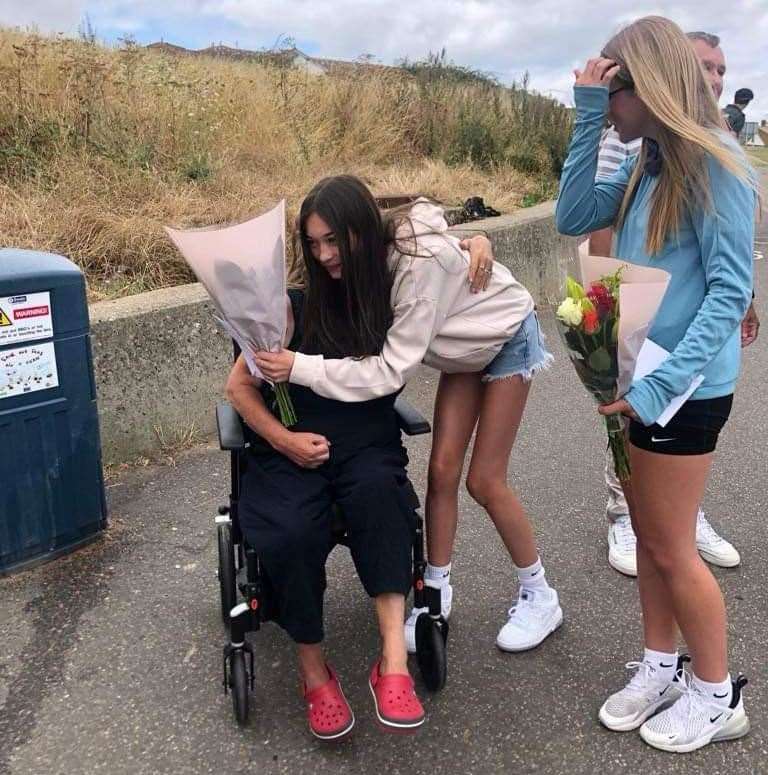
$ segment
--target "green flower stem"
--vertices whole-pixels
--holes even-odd
[[[287,383],[277,383],[273,386],[282,424],[286,427],[290,427],[297,423],[297,417],[290,396]]]
[[[620,415],[610,415],[605,417],[606,428],[608,433],[609,445],[613,458],[616,474],[620,481],[625,481],[630,479],[631,472],[627,444],[626,436]]]

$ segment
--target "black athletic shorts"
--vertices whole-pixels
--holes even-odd
[[[636,447],[659,454],[682,455],[699,455],[713,452],[716,448],[719,434],[730,415],[733,399],[733,394],[711,399],[687,401],[664,428],[656,424],[647,427],[635,420],[630,421],[629,435],[630,441]]]

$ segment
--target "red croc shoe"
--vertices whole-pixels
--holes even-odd
[[[308,692],[304,686],[304,698],[307,704],[307,713],[310,730],[315,737],[324,740],[334,740],[342,737],[351,731],[355,721],[354,716],[341,688],[337,677],[331,666],[327,665],[328,672],[330,677],[328,682]]]
[[[385,726],[397,729],[413,729],[423,725],[425,718],[425,713],[422,705],[414,690],[414,682],[409,674],[380,674],[380,659],[374,665],[370,675],[369,684],[375,703],[376,712],[379,722]]]

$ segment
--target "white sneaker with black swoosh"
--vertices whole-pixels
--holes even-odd
[[[703,747],[712,742],[738,739],[749,732],[750,722],[745,712],[741,690],[748,681],[741,675],[733,683],[733,695],[729,706],[720,705],[704,694],[681,673],[682,694],[673,705],[644,723],[640,729],[640,736],[649,745],[661,750],[678,753],[688,753]]]
[[[650,663],[633,661],[626,664],[626,668],[637,670],[624,689],[612,694],[601,707],[598,716],[601,723],[612,731],[630,731],[638,728],[651,716],[675,702],[683,694],[677,676],[671,681],[660,677],[658,672]],[[676,669],[678,675],[682,674],[684,663],[690,658],[686,655],[681,655],[678,659]]]

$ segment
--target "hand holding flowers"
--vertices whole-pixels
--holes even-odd
[[[253,353],[254,360],[262,374],[268,379],[275,383],[281,383],[288,382],[296,355],[290,350],[284,349],[276,352],[258,351]]]

